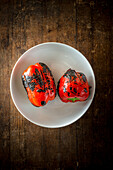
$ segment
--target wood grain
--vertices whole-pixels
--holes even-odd
[[[110,169],[113,165],[113,145],[112,147],[113,139],[113,123],[112,108],[113,98],[112,87],[113,81],[112,71],[113,57],[112,53],[113,35],[112,4],[106,0],[96,1],[84,0],[61,0],[53,1],[55,0],[31,0],[4,0],[0,2],[0,169],[49,169],[63,170],[66,169],[88,169],[90,170],[98,168],[103,169]],[[11,71],[16,61],[26,50],[34,45],[49,41],[60,42],[68,44],[77,49],[84,54],[92,66],[93,67],[96,79],[96,94],[93,102],[85,115],[76,122],[69,126],[58,129],[49,129],[40,127],[33,124],[26,120],[17,110],[14,105],[10,96],[10,89],[9,84]]]

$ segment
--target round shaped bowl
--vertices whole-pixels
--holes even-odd
[[[16,107],[21,114],[27,119],[33,123],[40,126],[44,127],[53,128],[57,128],[66,126],[76,121],[77,120],[86,112],[90,105],[93,99],[95,91],[95,78],[94,73],[91,66],[85,57],[78,51],[70,46],[61,43],[51,42],[47,42],[49,43],[45,43],[37,45],[28,50],[19,58],[14,67],[11,74],[10,83],[10,90],[13,101]],[[47,64],[47,65],[50,69],[51,70],[55,80],[56,86],[57,86],[58,81],[65,72],[70,68],[74,69],[78,72],[83,72],[86,76],[91,87],[90,91],[90,95],[88,99],[87,100],[83,102],[70,103],[63,103],[60,99],[58,95],[56,97],[53,101],[49,101],[45,106],[39,108],[32,105],[29,100],[27,96],[27,94],[24,88],[22,83],[21,76],[25,69],[29,66],[34,64],[40,62]]]

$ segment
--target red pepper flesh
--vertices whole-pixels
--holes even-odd
[[[23,71],[22,78],[23,84],[27,92],[28,97],[30,101],[33,105],[38,107],[43,106],[48,103],[49,100],[54,100],[54,99],[56,95],[56,88],[54,79],[50,70],[47,65],[46,65],[43,63],[37,63],[34,65],[29,66],[24,72]]]
[[[66,103],[69,102],[85,101],[88,98],[89,94],[89,87],[88,82],[86,76],[82,73],[74,71],[76,70],[69,69],[60,79],[58,83],[58,88],[57,86],[58,94],[59,96],[62,101]]]

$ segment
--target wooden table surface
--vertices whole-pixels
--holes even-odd
[[[113,164],[113,115],[112,111],[113,95],[112,91],[113,81],[112,71],[113,65],[112,51],[113,41],[113,25],[112,4],[106,0],[95,1],[85,0],[58,0],[54,1],[50,0],[2,0],[0,3],[0,169],[50,169],[54,170],[77,169],[88,169],[90,170],[98,168],[108,170]],[[93,68],[96,79],[96,93],[92,104],[84,116],[74,123],[66,127],[57,129],[48,129],[37,126],[31,123],[22,116],[17,110],[11,98],[9,86],[10,76],[13,67],[18,58],[27,50],[35,45],[48,41],[61,42],[69,45],[77,49],[85,55]]]

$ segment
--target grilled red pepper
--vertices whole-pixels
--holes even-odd
[[[83,101],[87,99],[89,95],[89,87],[88,82],[85,75],[83,73],[77,72],[74,70],[69,69],[60,79],[58,83],[58,88],[57,86],[58,94],[59,96],[62,101],[67,103],[68,102],[72,102]]]
[[[55,84],[54,79],[50,70],[45,64],[41,63],[37,63],[34,65],[29,66],[24,72],[23,71],[22,78],[23,84],[27,92],[28,97],[31,103],[36,106],[38,107],[43,106],[50,100],[54,100],[54,99],[56,95],[56,88]]]

